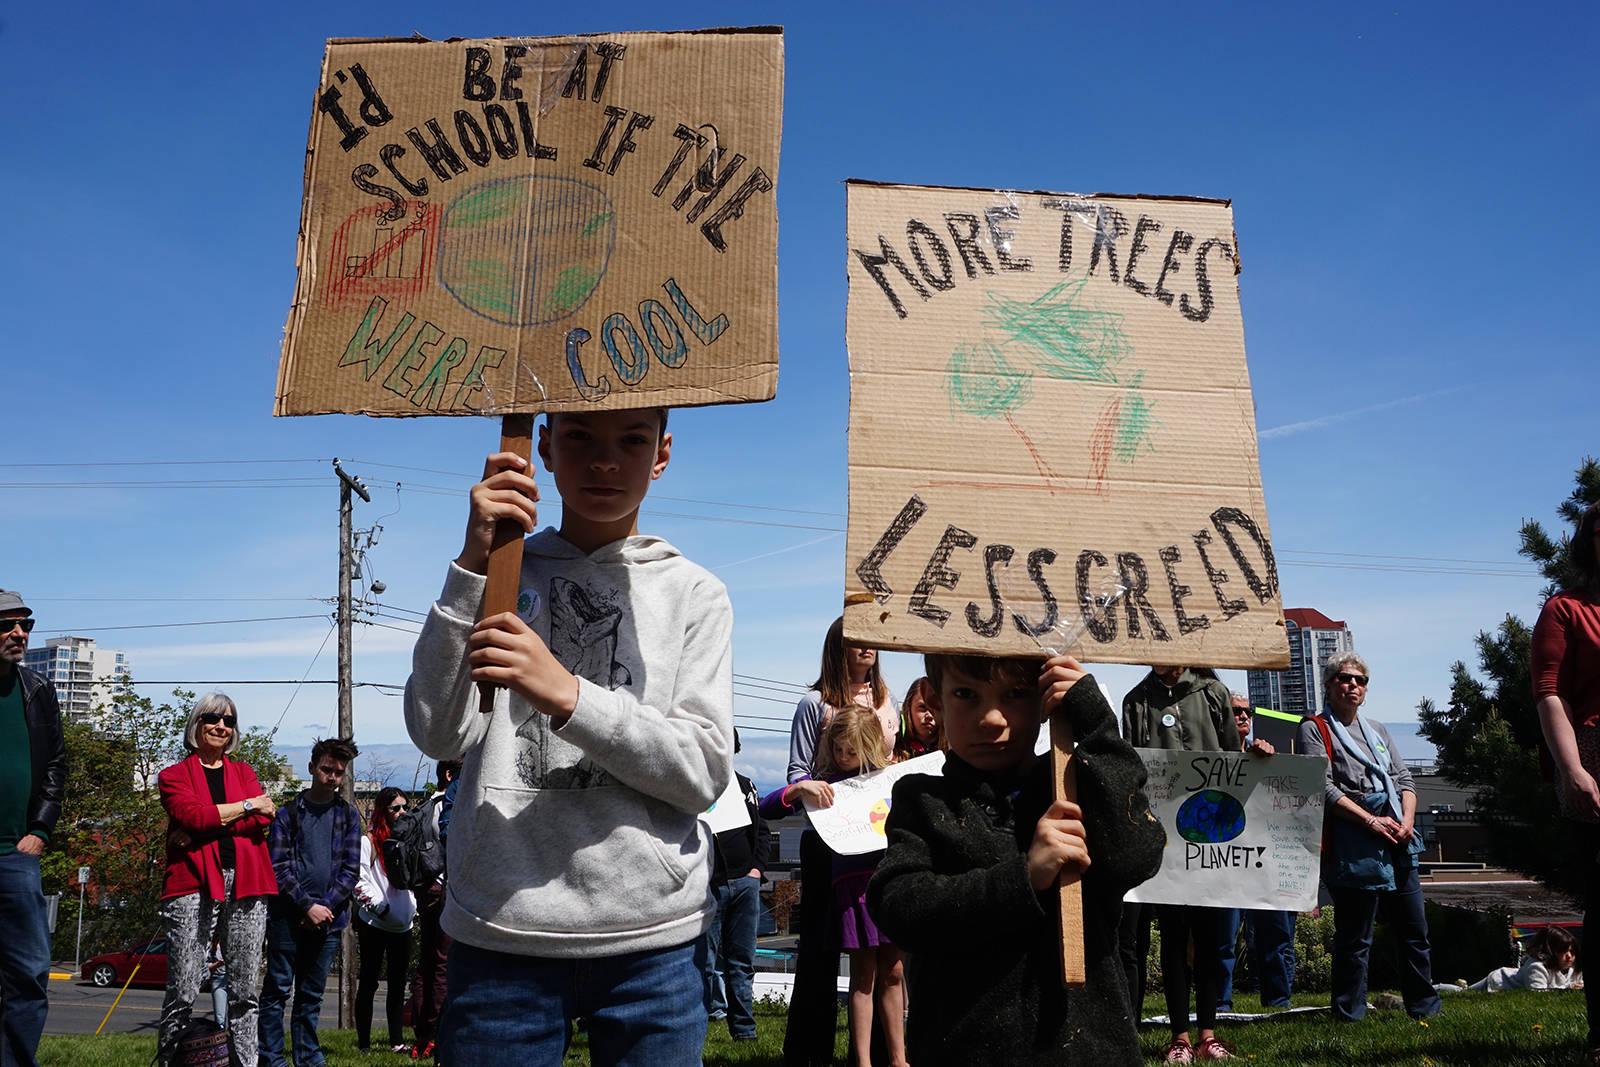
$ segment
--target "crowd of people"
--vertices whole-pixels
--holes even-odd
[[[850,1058],[866,1065],[877,1033],[889,1063],[1136,1062],[1149,923],[1160,924],[1170,1062],[1234,1058],[1217,1034],[1218,1008],[1231,1005],[1234,948],[1241,923],[1256,954],[1263,1004],[1286,1003],[1293,982],[1292,915],[1174,903],[1144,909],[1125,897],[1160,868],[1166,836],[1149,808],[1138,748],[1275,755],[1250,729],[1248,703],[1201,667],[1154,667],[1115,712],[1073,656],[994,658],[932,653],[897,709],[874,650],[850,643],[839,619],[825,635],[818,678],[795,712],[786,784],[762,799],[749,778],[737,778],[750,824],[712,836],[700,821],[733,776],[731,605],[720,581],[638,526],[639,504],[671,459],[666,410],[556,413],[539,426],[538,455],[563,501],[559,528],[537,529],[539,491],[525,459],[493,454],[470,496],[466,534],[417,642],[403,706],[412,740],[442,763],[427,815],[451,861],[441,883],[407,884],[386,858],[411,801],[397,789],[381,791],[367,825],[339,791],[357,749],[346,739],[319,740],[311,753],[309,787],[277,806],[237,751],[239,711],[222,693],[196,701],[183,733],[189,755],[159,775],[170,824],[163,904],[171,972],[159,1030],[169,1060],[213,955],[226,970],[226,1027],[241,1067],[285,1065],[283,1013],[288,1006],[294,1062],[319,1067],[316,1015],[341,930],[354,921],[361,950],[356,1012],[359,1044],[369,1047],[376,986],[387,978],[390,1051],[405,1049],[398,1025],[413,921],[423,923],[415,1055],[458,1067],[558,1064],[580,1019],[593,1063],[698,1063],[710,1018],[725,1017],[733,1039],[755,1037],[750,976],[767,815],[828,806],[843,779],[934,750],[945,753],[942,775],[906,774],[895,783],[885,850],[863,857],[834,855],[813,829],[802,834],[798,961],[785,1036],[785,1063],[832,1063],[839,954],[850,955]],[[1297,750],[1326,757],[1323,877],[1335,904],[1332,1016],[1347,1023],[1363,1017],[1374,920],[1390,924],[1404,949],[1404,1007],[1419,1019],[1440,1011],[1417,875],[1416,788],[1385,727],[1362,714],[1372,673],[1361,656],[1343,652],[1323,664],[1328,706],[1299,727]],[[59,711],[48,682],[19,665],[33,616],[18,594],[0,591],[0,749],[31,788],[0,793],[0,994],[5,1063],[32,1067],[44,1016],[47,959],[38,859],[60,813],[65,765]],[[1593,507],[1572,542],[1577,584],[1548,601],[1534,636],[1533,679],[1573,832],[1587,843],[1588,924],[1600,918],[1600,592]],[[525,531],[516,610],[482,613],[488,558],[501,522]],[[1086,984],[1068,991],[1060,983],[1054,889],[1082,883]],[[1077,799],[1057,800],[1035,742],[1050,716],[1064,716],[1077,742]],[[1541,943],[1526,975],[1554,987],[1573,969],[1569,945]],[[1521,968],[1487,977],[1486,990],[1523,982]],[[480,711],[477,685],[496,694]]]

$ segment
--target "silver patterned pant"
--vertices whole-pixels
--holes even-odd
[[[224,900],[215,902],[201,891],[163,900],[161,912],[168,940],[168,978],[159,1026],[160,1047],[166,1051],[190,1019],[192,1006],[207,971],[207,954],[213,937],[220,936],[228,977],[228,1027],[240,1067],[258,1067],[258,995],[267,913],[267,897],[259,896],[233,900],[234,870],[224,870]]]

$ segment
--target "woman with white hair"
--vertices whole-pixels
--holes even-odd
[[[248,763],[227,758],[239,748],[238,714],[234,702],[222,693],[209,693],[195,703],[185,724],[184,743],[190,754],[158,775],[161,800],[169,819],[161,913],[167,937],[169,973],[159,1026],[159,1054],[164,1064],[171,1061],[178,1036],[189,1022],[192,1005],[206,971],[208,949],[214,937],[221,943],[228,973],[228,1027],[239,1067],[257,1067],[257,998],[269,897],[278,891],[265,836],[276,809]]]
[[[1368,962],[1375,920],[1380,914],[1402,948],[1401,991],[1408,1014],[1419,1019],[1438,1014],[1442,1005],[1432,982],[1430,945],[1416,859],[1424,847],[1415,827],[1416,794],[1413,780],[1384,725],[1359,714],[1371,675],[1364,659],[1352,651],[1330,655],[1322,670],[1328,705],[1317,715],[1302,722],[1298,737],[1301,754],[1327,756],[1322,877],[1333,898],[1335,924],[1332,969],[1332,1016],[1339,1021],[1360,1020],[1366,1012]]]

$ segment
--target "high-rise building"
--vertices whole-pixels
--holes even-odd
[[[1305,716],[1314,714],[1324,706],[1325,698],[1321,672],[1323,664],[1331,654],[1354,650],[1353,635],[1344,621],[1333,621],[1314,608],[1292,608],[1284,611],[1291,661],[1289,668],[1281,671],[1248,670],[1248,694],[1253,706]]]
[[[130,661],[125,651],[98,647],[94,638],[67,636],[48,639],[43,647],[31,648],[24,655],[23,665],[40,673],[54,684],[64,719],[80,723],[89,719],[96,703],[109,706],[111,692],[115,684],[130,675]]]

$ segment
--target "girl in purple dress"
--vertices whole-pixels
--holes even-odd
[[[834,855],[830,907],[830,928],[836,944],[850,955],[849,1027],[852,1065],[868,1067],[874,1006],[878,1011],[891,1067],[907,1067],[903,1024],[905,1005],[901,952],[880,934],[866,907],[866,887],[883,853],[879,851],[854,856]],[[762,814],[777,817],[799,810],[807,798],[815,807],[829,807],[835,799],[831,783],[888,766],[892,757],[877,713],[864,705],[852,704],[833,713],[818,740],[813,761],[814,777],[801,779],[770,795],[762,804]]]

